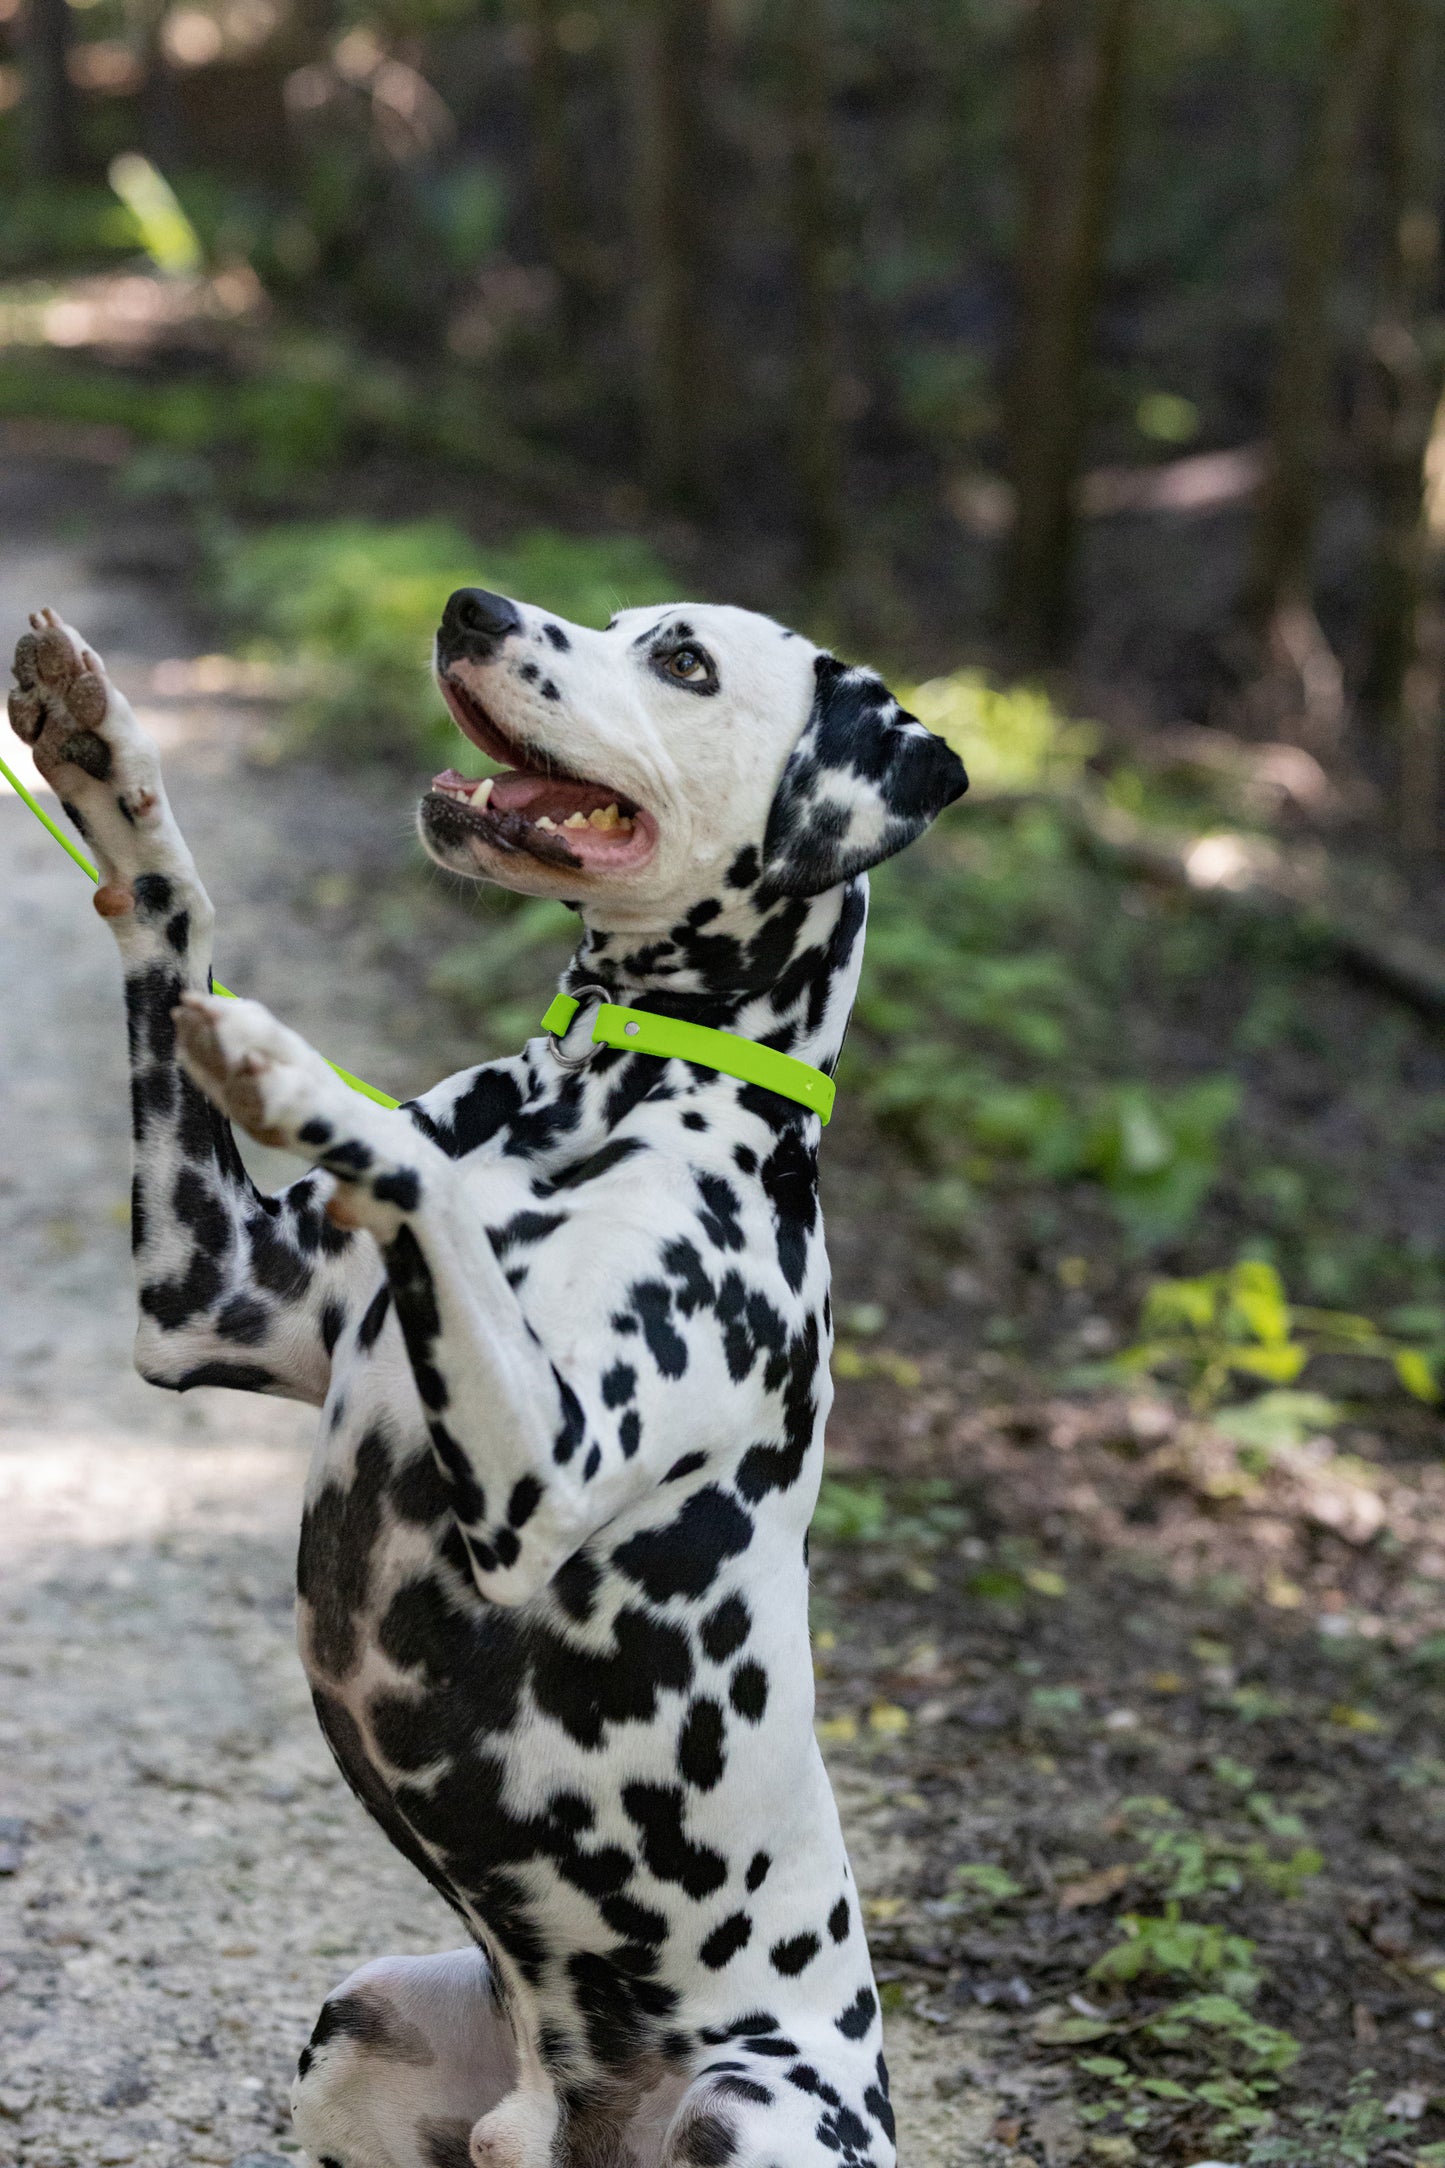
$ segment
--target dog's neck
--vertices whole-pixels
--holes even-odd
[[[811,899],[779,896],[759,883],[694,905],[679,920],[648,933],[608,931],[583,910],[585,934],[561,982],[566,991],[601,985],[614,1001],[754,1038],[831,1072],[840,1051],[857,988],[867,908],[867,879],[863,876]]]

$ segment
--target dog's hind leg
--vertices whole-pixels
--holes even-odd
[[[291,2096],[294,2127],[316,2168],[472,2168],[472,2128],[513,2089],[518,2060],[508,2020],[493,1991],[493,1978],[483,1953],[472,1947],[436,1956],[383,1958],[359,1968],[326,1999],[309,2043],[301,2054]]]

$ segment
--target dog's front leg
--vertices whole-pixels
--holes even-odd
[[[177,1066],[172,1011],[185,989],[209,989],[213,909],[166,797],[157,750],[95,652],[51,610],[36,613],[15,651],[10,721],[99,863],[96,906],[117,939],[125,978],[135,1150],[131,1232],[142,1308],[134,1358],[143,1377],[173,1389],[215,1382],[320,1402],[328,1387],[330,1351],[354,1297],[364,1302],[376,1275],[375,1257],[324,1218],[314,1177],[279,1199],[260,1196],[240,1160],[230,1127]]]
[[[433,1444],[482,1592],[500,1603],[520,1603],[544,1584],[585,1535],[580,1487],[573,1466],[585,1427],[579,1403],[531,1330],[497,1258],[482,1216],[463,1189],[455,1162],[418,1130],[404,1112],[380,1107],[344,1087],[319,1054],[260,1005],[191,992],[176,1011],[182,1060],[199,1087],[257,1140],[307,1156],[336,1181],[327,1212],[343,1226],[366,1228],[381,1246],[398,1318]]]

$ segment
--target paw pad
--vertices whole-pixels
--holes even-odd
[[[105,720],[108,702],[106,685],[95,673],[87,671],[75,680],[65,695],[66,706],[75,721],[87,729],[94,730]]]
[[[60,684],[74,673],[75,659],[68,636],[58,628],[48,627],[35,637],[35,664],[40,678],[48,683]]]
[[[9,721],[17,734],[26,744],[33,744],[38,738],[44,725],[44,709],[40,696],[29,690],[11,691],[8,700]]]
[[[38,674],[37,664],[38,642],[34,633],[28,632],[21,636],[16,646],[13,664],[14,673],[22,690],[29,691],[34,688]]]

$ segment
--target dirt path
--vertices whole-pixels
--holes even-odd
[[[126,1224],[129,1167],[121,1012],[114,954],[90,907],[87,884],[10,793],[0,793],[0,1699],[0,2167],[196,2161],[251,2167],[294,2151],[284,2099],[295,2056],[326,1990],[364,1956],[453,1943],[451,1917],[366,1821],[338,1779],[314,1726],[292,1640],[291,1562],[312,1412],[222,1391],[169,1398],[131,1373],[132,1309]],[[248,760],[259,725],[242,706],[165,690],[187,680],[156,665],[191,654],[194,640],[155,580],[104,569],[65,533],[98,517],[96,478],[48,474],[0,462],[0,623],[7,641],[37,600],[51,601],[101,646],[163,744],[174,800],[219,909],[218,965],[229,984],[270,1001],[336,1059],[401,1093],[464,1057],[432,1017],[419,1070],[417,997],[370,948],[367,927],[324,922],[326,898],[361,893],[405,863],[408,826],[384,791],[351,780],[284,776]],[[992,2126],[992,2103],[944,2104],[932,2080],[952,2063],[925,2027],[897,2020],[889,2043],[901,2097],[905,2157],[921,2168],[970,2168]],[[870,1886],[869,1787],[855,1783],[860,1881]]]

